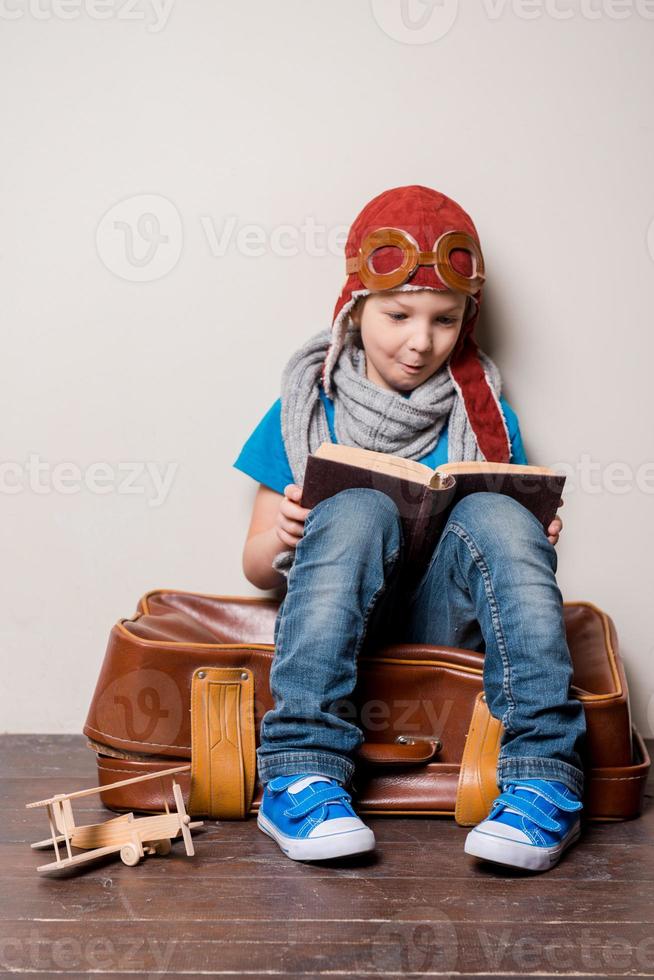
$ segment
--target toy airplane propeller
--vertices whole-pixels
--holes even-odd
[[[65,794],[57,794],[49,799],[26,804],[27,808],[46,807],[52,837],[30,844],[33,849],[55,848],[56,861],[37,867],[38,872],[50,872],[84,864],[102,855],[119,853],[124,865],[135,866],[147,854],[168,855],[172,848],[171,840],[181,832],[187,856],[195,854],[190,830],[204,825],[202,821],[193,822],[186,812],[181,788],[173,776],[191,769],[190,763],[169,769],[142,775],[102,786]],[[79,826],[75,824],[71,801],[77,799],[149,779],[161,779],[165,812],[138,818],[129,812],[100,823]],[[171,812],[167,801],[163,780],[171,776],[176,810]],[[73,854],[72,847],[85,849],[87,853]],[[66,857],[61,856],[59,844],[65,844]]]

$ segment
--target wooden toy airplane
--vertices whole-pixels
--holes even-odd
[[[129,866],[137,865],[145,854],[169,854],[172,848],[171,839],[181,832],[187,856],[195,854],[190,830],[203,825],[202,821],[193,822],[186,812],[181,788],[174,778],[174,774],[191,770],[191,764],[181,766],[67,794],[57,794],[49,799],[26,804],[27,808],[46,807],[52,837],[30,844],[33,849],[55,848],[56,861],[37,867],[38,872],[49,872],[84,864],[105,854],[119,853],[123,863]],[[155,778],[161,779],[165,813],[136,818],[132,812],[125,813],[101,823],[76,826],[70,801],[112,789]],[[166,799],[163,778],[172,777],[172,788],[177,811],[171,812]],[[73,855],[71,846],[86,849],[87,853]],[[61,857],[59,845],[65,843],[67,857]]]

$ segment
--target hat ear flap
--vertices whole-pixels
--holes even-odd
[[[478,310],[478,303],[474,296],[468,295],[466,298],[466,302],[464,310],[463,319],[464,324],[474,316]]]

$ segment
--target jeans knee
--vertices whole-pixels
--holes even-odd
[[[458,501],[450,513],[449,521],[459,525],[482,549],[491,548],[516,557],[530,549],[539,548],[556,564],[556,553],[554,547],[548,540],[542,524],[522,503],[505,494],[483,491],[470,494]]]
[[[328,527],[341,537],[354,545],[358,542],[370,542],[382,537],[390,553],[399,549],[402,533],[400,514],[397,506],[389,496],[381,491],[369,488],[347,488],[320,502],[310,511],[305,523],[305,531],[315,530],[319,527]]]

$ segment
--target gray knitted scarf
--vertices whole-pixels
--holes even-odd
[[[366,353],[353,342],[354,328],[350,327],[333,372],[334,431],[338,443],[419,460],[435,448],[444,425],[448,425],[448,461],[483,460],[462,399],[449,371],[449,359],[431,377],[411,391],[408,397],[381,387],[366,377]],[[331,338],[331,329],[327,328],[316,334],[290,357],[282,374],[281,405],[282,435],[295,483],[302,487],[308,454],[314,452],[322,442],[332,442],[324,405],[320,397],[318,383]],[[479,356],[491,386],[498,399],[501,392],[501,378],[497,365],[479,349]],[[295,548],[277,553],[271,565],[287,578],[295,556]]]

